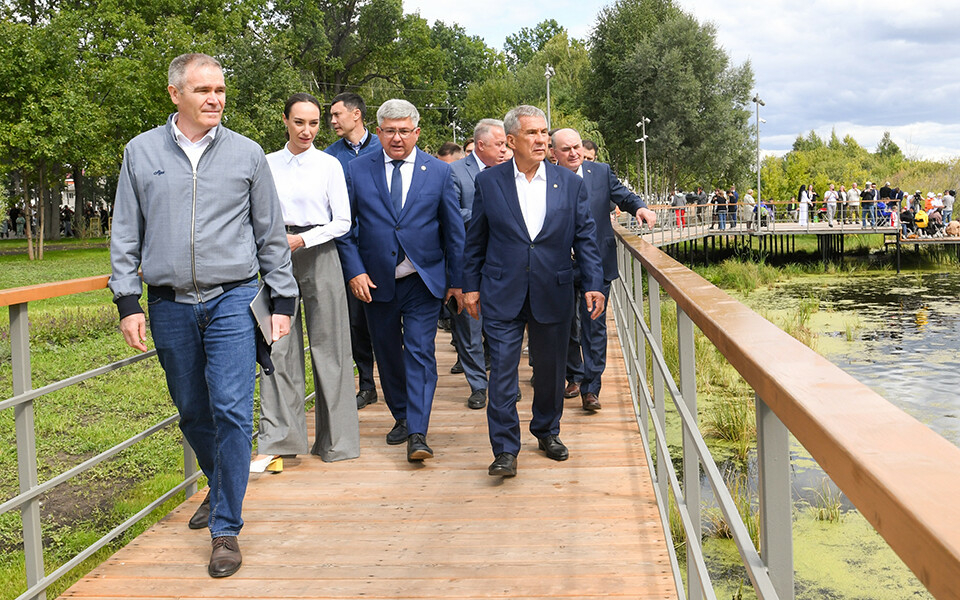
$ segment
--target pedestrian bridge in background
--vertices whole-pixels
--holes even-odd
[[[567,400],[561,434],[572,455],[565,463],[552,462],[536,449],[536,440],[526,432],[517,477],[504,480],[486,475],[491,456],[484,412],[467,409],[468,388],[462,376],[448,374],[455,356],[446,333],[437,334],[439,381],[428,439],[437,457],[420,465],[406,462],[405,447],[386,446],[383,438],[393,422],[382,400],[360,411],[362,454],[358,460],[327,464],[310,455],[286,462],[283,473],[252,475],[244,507],[243,568],[231,578],[213,580],[205,573],[210,549],[207,531],[192,531],[185,525],[201,499],[192,455],[186,453],[184,482],[156,501],[186,489],[188,500],[63,593],[64,598],[523,598],[715,598],[702,551],[701,490],[709,487],[732,532],[750,581],[760,598],[793,599],[792,510],[788,437],[794,435],[936,598],[956,598],[960,589],[960,451],[845,373],[644,240],[617,225],[621,280],[615,284],[607,316],[610,335],[600,413],[584,413],[577,399]],[[698,429],[696,354],[713,344],[755,392],[760,540],[755,547]],[[18,508],[23,517],[29,588],[19,598],[43,597],[41,590],[74,563],[45,574],[38,504],[43,492],[74,473],[38,484],[32,434],[32,405],[53,389],[30,389],[27,305],[32,300],[103,288],[106,277],[0,292],[0,306],[10,306],[14,397],[0,402],[0,410],[15,409],[22,494],[0,503],[0,513]],[[521,421],[529,422],[530,368],[521,363]],[[52,385],[57,390],[121,365],[116,363]],[[681,421],[681,439],[667,439],[666,413]],[[673,535],[683,535],[682,558],[675,557]],[[113,449],[87,462],[107,460]]]

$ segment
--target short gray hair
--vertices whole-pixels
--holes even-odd
[[[521,117],[537,117],[542,118],[546,123],[546,117],[543,111],[536,107],[528,105],[520,105],[510,110],[506,115],[503,121],[506,134],[516,134],[519,130]]]
[[[168,71],[168,84],[181,91],[186,82],[186,72],[189,67],[194,66],[198,67],[207,66],[214,66],[222,71],[222,66],[216,59],[206,54],[200,53],[187,53],[176,57],[170,64]]]
[[[482,137],[486,138],[492,129],[496,128],[499,129],[504,129],[504,125],[503,121],[496,119],[489,118],[478,121],[474,130],[474,138],[477,139]]]
[[[403,119],[410,118],[415,128],[419,122],[420,116],[416,107],[411,103],[405,100],[399,99],[390,99],[383,103],[379,108],[377,112],[377,118],[378,126],[382,124],[385,119]]]

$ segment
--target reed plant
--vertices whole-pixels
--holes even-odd
[[[842,492],[832,484],[828,478],[824,478],[818,488],[810,490],[814,492],[814,505],[810,507],[815,520],[833,523],[837,523],[841,522],[843,517],[842,506],[842,500],[843,496]]]

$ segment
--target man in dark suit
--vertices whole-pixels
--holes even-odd
[[[516,394],[524,328],[528,327],[528,340],[535,378],[531,432],[548,458],[560,461],[568,459],[568,450],[559,438],[567,342],[574,310],[574,268],[570,250],[577,252],[586,306],[591,318],[599,317],[604,308],[600,257],[596,242],[596,227],[589,211],[587,189],[582,180],[569,171],[545,162],[548,138],[546,120],[541,110],[528,105],[512,109],[503,120],[508,144],[514,151],[514,159],[477,174],[473,211],[464,258],[464,306],[474,319],[483,313],[483,328],[490,346],[491,368],[487,414],[489,433],[495,459],[487,471],[492,476],[514,477],[521,443]]]
[[[343,237],[342,257],[344,272],[353,295],[364,302],[385,400],[396,421],[386,440],[389,445],[407,442],[407,460],[416,462],[434,456],[425,439],[437,380],[435,349],[436,327],[442,300],[454,296],[459,307],[464,229],[449,166],[417,148],[419,113],[411,103],[393,98],[382,104],[377,114],[379,138],[384,151],[358,157],[348,165],[347,178],[353,224],[351,231]]]
[[[472,215],[476,176],[484,169],[497,165],[505,161],[507,147],[502,121],[494,119],[483,119],[476,124],[474,132],[474,150],[464,158],[451,164],[454,183],[459,196],[461,214],[464,220],[464,225],[468,228]],[[458,354],[458,359],[471,390],[467,404],[470,409],[483,409],[486,403],[487,383],[481,326],[481,321],[472,317],[464,310],[452,317],[453,327],[452,331],[454,344]]]
[[[638,222],[645,222],[652,228],[656,221],[656,216],[637,195],[629,191],[615,176],[607,164],[584,161],[580,134],[574,129],[560,129],[553,134],[553,148],[559,166],[567,168],[582,178],[587,188],[591,215],[596,223],[597,233],[596,241],[602,258],[603,280],[602,290],[605,300],[609,298],[611,282],[619,277],[616,256],[616,243],[610,219],[611,202],[615,204],[623,211],[636,216]],[[601,377],[605,367],[607,338],[605,314],[595,320],[588,318],[585,300],[581,297],[579,301],[581,328],[579,338],[583,359],[583,379],[579,385],[583,409],[592,412],[602,409],[598,398],[601,387]]]

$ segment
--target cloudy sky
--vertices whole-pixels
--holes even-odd
[[[960,157],[960,36],[955,28],[960,21],[960,3],[956,0],[818,0],[677,0],[682,9],[716,25],[719,42],[734,63],[751,62],[758,92],[767,105],[761,108],[761,147],[764,153],[781,153],[789,149],[797,135],[814,130],[827,137],[834,128],[840,137],[849,134],[871,151],[887,129],[907,156],[937,159]],[[604,2],[591,0],[485,0],[477,2],[450,0],[403,0],[407,12],[418,11],[425,19],[458,23],[493,47],[502,48],[505,36],[553,17],[574,36],[586,39]]]

